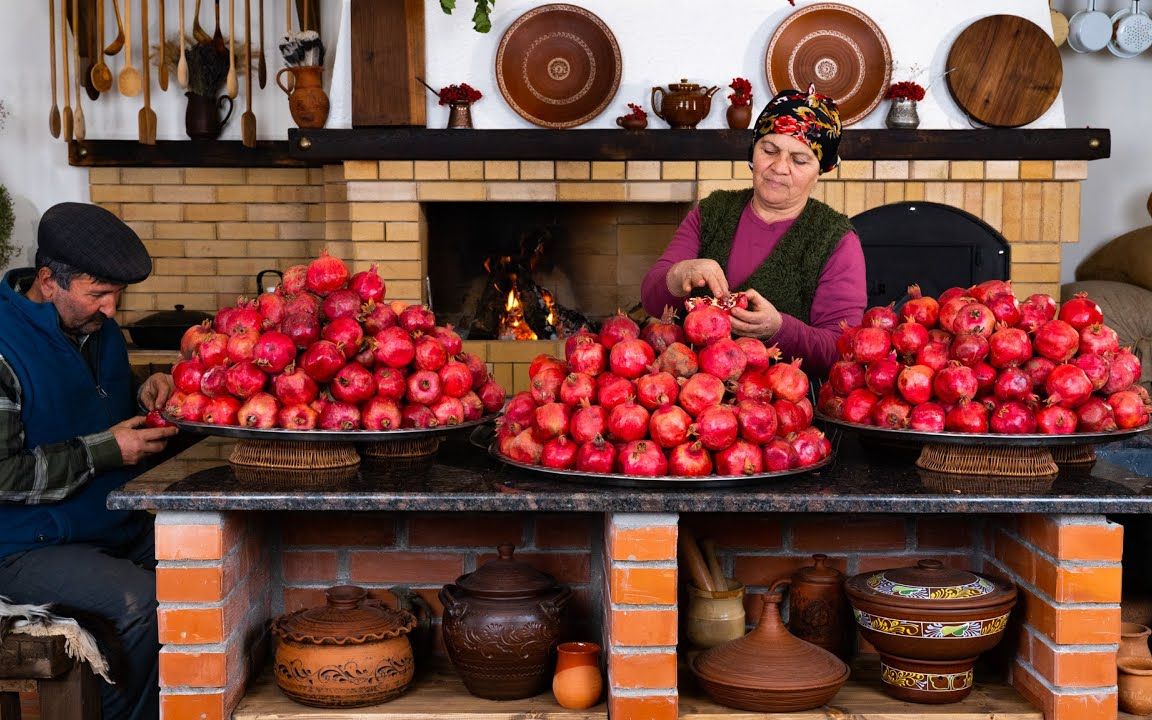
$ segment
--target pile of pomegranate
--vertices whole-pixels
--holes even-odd
[[[510,460],[557,469],[642,476],[750,475],[807,467],[819,463],[831,453],[831,444],[811,423],[814,408],[808,398],[809,380],[797,362],[778,362],[779,351],[754,338],[733,339],[728,310],[740,301],[727,298],[718,302],[692,302],[681,329],[670,312],[641,327],[621,312],[605,321],[598,334],[583,332],[567,339],[564,360],[546,355],[538,356],[530,366],[531,389],[516,394],[509,402],[497,428],[498,451]]]
[[[182,360],[171,370],[176,390],[166,406],[166,415],[187,421],[265,429],[381,431],[454,425],[500,411],[505,401],[505,390],[488,376],[485,362],[462,350],[462,339],[448,326],[437,326],[435,316],[426,306],[385,301],[386,286],[374,267],[352,275],[342,261],[323,252],[309,264],[289,267],[276,290],[219,310],[213,322],[189,327],[181,341]]]
[[[1143,427],[1149,420],[1150,394],[1139,384],[1142,365],[1130,349],[1120,347],[1116,331],[1104,324],[1100,307],[1082,293],[1060,306],[1047,294],[1035,294],[1020,302],[1007,281],[991,280],[966,289],[953,287],[936,298],[922,296],[917,285],[909,288],[910,299],[897,312],[892,305],[867,309],[860,327],[846,327],[836,343],[842,360],[834,364],[817,398],[818,409],[832,418],[887,428],[934,432],[1062,435]]]

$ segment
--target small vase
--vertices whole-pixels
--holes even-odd
[[[1137,658],[1152,658],[1152,653],[1149,648],[1149,637],[1152,632],[1149,627],[1137,623],[1123,622],[1121,631],[1119,647],[1117,653],[1117,660],[1128,657]]]
[[[585,642],[567,642],[558,645],[556,669],[552,685],[553,693],[559,705],[568,709],[586,709],[596,704],[601,695],[603,683],[599,666],[599,656],[600,648],[597,644]]]
[[[322,86],[323,66],[292,66],[283,68],[277,73],[276,80],[277,84],[288,96],[291,116],[299,128],[321,128],[325,125],[330,107],[329,100]],[[288,88],[283,79],[284,73],[291,73],[293,80],[292,86]]]
[[[888,129],[916,129],[919,124],[919,117],[917,111],[917,102],[911,99],[903,98],[897,98],[892,100],[885,122]]]
[[[452,129],[472,129],[473,127],[470,109],[471,104],[466,102],[451,102],[450,107],[447,128]]]
[[[730,105],[726,112],[726,116],[728,127],[732,129],[747,129],[750,124],[752,116],[752,110],[751,105]]]

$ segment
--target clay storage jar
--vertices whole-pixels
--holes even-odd
[[[920,560],[916,566],[861,574],[848,579],[846,588],[858,627],[865,638],[880,651],[882,687],[890,695],[899,699],[924,703],[947,703],[962,700],[971,690],[973,682],[972,666],[979,654],[993,648],[1002,637],[1018,591],[1012,583],[966,571],[946,568],[939,560]]]
[[[287,697],[306,705],[334,708],[358,707],[382,703],[401,695],[410,685],[414,672],[414,660],[407,634],[418,622],[410,613],[364,602],[368,594],[362,587],[343,585],[327,589],[327,606],[302,610],[280,616],[273,620],[271,630],[277,641],[274,668],[276,682]]]
[[[551,681],[551,652],[559,633],[562,614],[573,593],[569,588],[558,585],[553,577],[513,558],[514,546],[507,544],[498,546],[498,558],[444,586],[439,595],[444,606],[443,635],[449,657],[469,692],[481,698],[504,700],[531,697],[548,689]]]
[[[764,595],[763,612],[756,628],[745,636],[702,652],[692,661],[692,669],[708,696],[717,703],[734,708],[756,712],[787,712],[808,710],[822,706],[832,699],[849,676],[849,668],[832,653],[795,637],[784,627],[779,613],[780,593],[772,592]]]
[[[791,577],[788,595],[789,619],[788,628],[795,636],[824,648],[842,659],[847,659],[849,651],[850,630],[852,626],[850,608],[844,590],[844,575],[827,564],[827,555],[815,553],[812,566],[800,568]]]

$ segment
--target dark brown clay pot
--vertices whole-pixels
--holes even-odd
[[[693,660],[692,669],[705,691],[715,702],[730,707],[756,712],[786,712],[807,710],[822,706],[832,699],[849,676],[849,667],[828,651],[794,637],[784,626],[779,613],[780,593],[772,592],[764,595],[764,606],[758,626],[748,635],[705,651]]]
[[[295,66],[282,68],[277,74],[276,79],[278,85],[289,97],[289,107],[292,118],[299,128],[323,128],[328,116],[330,107],[329,99],[322,87],[323,66]],[[294,78],[291,89],[283,82],[284,72],[290,72]]]
[[[325,607],[305,609],[277,617],[270,628],[277,640],[274,673],[277,684],[289,698],[307,705],[336,708],[357,707],[382,703],[397,697],[408,688],[414,673],[413,653],[406,634],[416,625],[416,620],[410,613],[364,602],[368,593],[358,586],[334,586],[326,592],[328,603]]]
[[[501,545],[498,549],[499,557],[485,564],[472,573],[461,576],[456,583],[444,586],[439,595],[444,606],[443,623],[444,641],[449,657],[469,692],[479,697],[498,700],[518,699],[533,696],[547,689],[551,681],[550,662],[552,648],[560,631],[561,615],[572,595],[570,588],[558,585],[553,577],[513,558],[514,545]]]
[[[946,568],[938,560],[921,560],[916,567],[892,569],[855,575],[846,582],[846,588],[860,633],[882,653],[910,659],[955,660],[974,657],[996,645],[1002,637],[1011,608],[1015,605],[1017,590],[1011,583],[965,571]]]
[[[752,118],[752,109],[750,105],[730,105],[726,112],[726,120],[729,128],[734,129],[748,129]]]
[[[973,667],[976,657],[942,661],[916,660],[881,654],[881,678],[884,690],[894,698],[911,702],[930,704],[940,704],[958,702],[969,694],[973,685]]]
[[[618,116],[616,119],[616,124],[621,127],[627,130],[636,130],[645,129],[648,123],[647,118],[643,118],[631,116]]]
[[[788,595],[789,621],[788,625],[790,632],[799,638],[817,645],[846,660],[849,653],[850,630],[852,626],[851,611],[844,589],[844,575],[834,568],[827,565],[827,555],[815,553],[813,566],[801,568],[792,575]]]
[[[232,99],[225,94],[217,98],[199,95],[186,91],[187,103],[185,120],[187,136],[195,140],[213,140],[218,138],[231,115],[233,108]],[[227,111],[222,119],[220,118],[219,107],[227,103]]]

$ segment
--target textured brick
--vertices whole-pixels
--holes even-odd
[[[651,689],[675,687],[677,675],[677,657],[675,653],[661,653],[634,654],[614,653],[609,660],[609,678],[613,687],[629,689]]]
[[[861,550],[898,548],[903,549],[905,542],[905,526],[902,518],[882,516],[816,516],[797,519],[793,531],[793,547],[798,550],[835,551],[846,547]]]
[[[713,539],[719,548],[734,548],[756,550],[776,549],[783,547],[783,526],[779,517],[761,514],[757,515],[741,514],[737,515],[723,514],[691,514],[682,517],[681,523],[699,538],[707,537]]]
[[[160,652],[159,657],[159,675],[161,687],[221,687],[227,684],[226,672],[227,656],[223,653]]]
[[[677,530],[675,526],[653,526],[655,527],[623,528],[616,527],[611,530],[608,541],[610,557],[614,560],[654,561],[675,559],[677,555]]]
[[[610,586],[610,594],[612,603],[638,605],[663,604],[670,605],[675,604],[677,592],[676,587],[677,571],[673,568],[629,567],[615,567],[611,569]]]
[[[156,525],[155,555],[158,560],[210,560],[222,558],[224,550],[224,537],[222,527],[214,525]]]
[[[390,515],[375,513],[334,514],[322,513],[289,513],[284,516],[282,523],[283,546],[348,546],[381,547],[391,546],[395,540],[395,519]]]
[[[547,515],[537,514],[535,518],[535,545],[540,548],[590,548],[592,528],[597,524],[592,516],[567,514],[561,515]]]
[[[638,647],[649,646],[658,646],[662,647],[675,645],[677,641],[677,614],[675,609],[659,610],[614,610],[609,611],[609,636],[614,645]]]
[[[1026,622],[1038,632],[1057,644],[1113,644],[1119,642],[1120,622],[1120,607],[1094,606],[1058,606],[1038,597],[1024,588],[1019,588],[1019,601],[1023,606],[1023,616]]]
[[[169,567],[161,566],[156,569],[156,583],[157,599],[162,602],[218,602],[224,598],[224,572],[222,567]]]
[[[1031,663],[1038,673],[1052,684],[1061,687],[1099,687],[1115,685],[1117,680],[1117,670],[1114,653],[1104,652],[1058,652],[1039,639],[1034,639],[1031,645]],[[1077,650],[1076,645],[1060,649]]]
[[[449,553],[405,552],[390,551],[378,552],[354,551],[349,553],[349,563],[350,579],[355,582],[387,583],[398,582],[444,583],[453,581],[464,572],[464,555]]]
[[[161,711],[161,720],[225,720],[224,701],[224,693],[214,693],[210,694],[163,694],[160,701]]]
[[[473,514],[427,515],[413,515],[408,523],[409,546],[458,547],[469,547],[494,548],[500,544],[509,543],[519,546],[523,544],[524,532],[521,518],[515,515],[503,514]]]
[[[625,720],[675,720],[678,716],[678,704],[676,696],[672,695],[665,696],[619,697],[610,697],[608,704],[609,712],[609,717]]]
[[[1050,517],[1042,515],[1023,515],[1019,521],[1019,531],[1022,538],[1059,560],[1071,560],[1120,562],[1123,551],[1123,528],[1120,524],[1102,522],[1093,524],[1059,524]]]
[[[335,582],[337,578],[338,563],[337,554],[331,551],[284,551],[282,555],[283,573],[284,580],[289,583],[302,582]]]
[[[223,642],[224,638],[224,620],[222,608],[175,609],[162,607],[157,611],[159,639],[162,644],[198,644]]]

